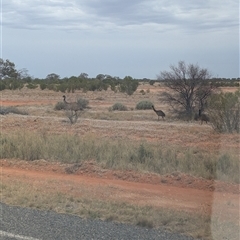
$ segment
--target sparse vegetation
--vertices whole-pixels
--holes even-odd
[[[228,186],[236,186],[231,183],[240,183],[239,176],[239,150],[235,148],[239,141],[239,93],[214,95],[208,99],[204,109],[213,122],[201,125],[194,122],[175,121],[172,114],[163,102],[159,102],[160,93],[164,91],[164,82],[146,79],[134,79],[128,76],[123,79],[99,73],[95,78],[88,78],[87,74],[81,74],[77,77],[63,78],[56,74],[50,74],[44,79],[35,79],[21,75],[10,61],[6,61],[5,65],[10,67],[8,72],[2,72],[0,84],[0,90],[3,97],[3,103],[7,101],[22,104],[28,100],[35,103],[19,107],[0,107],[0,115],[14,113],[7,116],[1,116],[3,128],[0,134],[0,150],[2,161],[8,164],[14,162],[16,168],[24,162],[28,166],[35,166],[39,163],[55,166],[69,166],[65,169],[68,174],[73,174],[75,168],[81,165],[85,175],[85,165],[94,167],[94,174],[114,173],[123,179],[127,176],[133,177],[134,181],[138,181],[138,176],[144,176],[144,181],[151,181],[145,176],[159,176],[159,184],[168,184],[169,179],[173,178],[180,184],[184,182],[185,177],[190,181],[189,185],[193,185],[191,181],[198,182],[210,182],[211,187],[216,187],[218,182],[206,181],[206,179],[226,181]],[[176,232],[189,233],[195,237],[206,239],[211,233],[208,227],[217,224],[223,224],[219,220],[204,214],[200,215],[150,206],[134,205],[124,202],[100,198],[110,193],[101,189],[91,189],[91,193],[84,184],[76,187],[82,191],[80,196],[75,195],[76,186],[70,186],[69,181],[65,189],[60,188],[57,180],[45,181],[36,186],[34,182],[29,182],[28,178],[15,180],[3,176],[5,182],[1,181],[0,188],[2,202],[23,206],[64,212],[90,218],[100,218],[105,220],[129,223],[149,228],[156,227],[163,227],[168,230]],[[88,108],[88,98],[91,103],[89,111],[81,111],[82,121],[74,125],[62,120],[63,112],[54,110],[65,110],[63,100],[55,105],[51,105],[58,97],[71,92],[68,100],[78,101],[83,109]],[[239,79],[205,79],[206,85],[223,86],[239,86]],[[167,116],[170,121],[162,122],[152,121],[156,116],[153,111],[135,111],[149,109],[153,106],[152,101],[156,104],[156,108],[166,110]],[[178,115],[184,119],[189,119],[189,115],[184,109]],[[66,110],[66,115],[73,124],[74,120],[70,110]],[[202,92],[198,90],[198,100],[205,100]],[[229,199],[225,207],[233,207],[234,203]],[[236,227],[227,222],[227,230]],[[29,114],[29,117],[12,114]],[[196,101],[195,105],[201,105],[201,101]],[[83,96],[87,99],[82,98],[77,100],[77,96]],[[217,132],[211,130],[210,123],[214,128]],[[125,109],[130,109],[133,111],[121,111]],[[194,117],[194,110],[190,117]],[[210,208],[212,203],[210,198]]]

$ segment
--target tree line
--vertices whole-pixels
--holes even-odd
[[[89,78],[87,73],[82,73],[78,76],[74,76],[62,78],[56,73],[49,74],[43,79],[33,78],[29,76],[26,69],[17,70],[14,63],[8,60],[0,59],[0,90],[9,89],[13,90],[23,88],[23,86],[34,89],[38,87],[42,90],[46,89],[63,92],[70,92],[74,93],[76,90],[89,91],[100,91],[110,89],[115,92],[119,91],[131,95],[135,92],[138,86],[141,81],[147,82],[152,86],[155,82],[159,82],[169,90],[161,95],[160,100],[170,105],[173,112],[180,118],[187,120],[193,119],[197,110],[203,112],[207,110],[214,128],[221,132],[231,132],[235,131],[239,132],[239,114],[240,116],[239,104],[240,92],[221,94],[216,90],[222,86],[230,86],[239,87],[239,82],[240,78],[229,79],[217,78],[212,78],[208,69],[202,68],[197,64],[187,64],[183,61],[179,61],[177,65],[171,65],[170,70],[160,72],[156,80],[145,79],[134,79],[130,76],[127,76],[122,79],[105,74],[99,74],[94,78]]]
[[[7,60],[0,59],[0,91],[7,89],[14,90],[21,89],[25,86],[28,88],[33,89],[38,87],[42,90],[47,89],[55,91],[66,92],[75,92],[76,90],[91,91],[99,91],[106,90],[109,88],[113,91],[119,91],[131,95],[135,92],[138,86],[140,81],[151,81],[147,79],[134,79],[130,76],[126,76],[122,79],[118,77],[113,77],[107,74],[99,74],[94,78],[89,78],[87,73],[82,73],[78,76],[74,76],[62,78],[56,73],[49,73],[46,77],[42,79],[36,78],[31,77],[28,73],[27,69],[23,69],[17,70],[14,63],[7,59]]]
[[[23,88],[25,86],[31,89],[37,88],[39,85],[42,90],[47,89],[55,91],[68,92],[74,92],[75,90],[92,91],[97,91],[105,90],[109,88],[113,91],[119,91],[127,93],[128,95],[132,95],[136,90],[140,82],[148,82],[151,86],[156,82],[160,81],[164,83],[166,82],[166,79],[161,79],[159,78],[155,80],[145,78],[141,79],[134,79],[130,76],[127,76],[122,79],[118,77],[113,77],[107,74],[99,74],[94,78],[89,78],[87,73],[82,73],[78,76],[74,76],[61,78],[58,74],[54,73],[50,73],[44,79],[35,78],[29,75],[26,68],[17,70],[14,63],[9,60],[4,60],[0,58],[0,91],[6,89],[14,90]],[[204,81],[209,81],[217,87],[224,86],[239,86],[239,78],[225,79],[227,78],[209,78]]]

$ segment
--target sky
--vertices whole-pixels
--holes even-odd
[[[74,76],[78,76],[82,73],[86,73],[91,77],[95,77],[99,74],[106,74],[116,77],[124,78],[125,77],[157,79],[160,72],[170,70],[170,65],[177,65],[179,61],[184,61],[188,64],[197,64],[203,68],[207,68],[213,77],[236,78],[240,76],[239,71],[239,0],[95,0],[1,0],[1,58],[10,60],[15,63],[17,69],[27,69],[30,76],[37,78],[43,78],[52,73],[58,74],[61,78]]]

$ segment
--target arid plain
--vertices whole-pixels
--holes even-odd
[[[150,227],[163,227],[170,231],[175,231],[206,239],[239,239],[239,191],[239,184],[223,180],[220,176],[216,176],[216,180],[193,176],[179,171],[170,172],[163,175],[147,171],[141,171],[103,168],[95,159],[87,159],[79,163],[61,163],[56,160],[42,159],[28,161],[21,159],[9,159],[1,158],[1,201],[10,204],[51,210],[79,215],[83,217],[98,217],[106,220],[119,221]],[[210,123],[202,125],[197,121],[187,122],[173,118],[168,105],[163,104],[160,100],[160,95],[165,89],[157,84],[152,86],[146,83],[139,86],[137,91],[131,96],[110,91],[64,93],[69,101],[75,101],[79,97],[87,99],[89,103],[88,108],[81,112],[76,124],[71,124],[64,110],[57,111],[53,109],[57,102],[61,102],[63,93],[37,89],[5,90],[1,92],[1,106],[14,106],[21,110],[26,111],[29,115],[10,114],[1,116],[1,134],[12,134],[21,132],[42,133],[48,135],[60,134],[72,135],[82,138],[90,135],[99,139],[118,140],[133,142],[157,144],[171,148],[179,147],[183,150],[195,149],[196,153],[201,152],[212,154],[220,154],[226,151],[239,155],[239,134],[221,134],[214,132]],[[157,116],[153,110],[135,110],[136,104],[143,100],[151,101],[157,109],[163,110],[166,114],[166,119],[157,121]],[[134,220],[119,212],[119,207],[128,209],[130,205],[140,215]],[[128,111],[108,111],[110,107],[118,101],[128,107]],[[238,89],[226,88],[222,91],[234,91]],[[101,205],[102,213],[95,205]],[[45,199],[56,196],[49,202]]]

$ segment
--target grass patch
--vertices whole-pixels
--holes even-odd
[[[148,120],[152,120],[152,116],[150,116],[140,111],[128,111],[131,109],[129,109],[126,111],[112,111],[111,106],[110,108],[109,106],[108,111],[89,111],[83,112],[81,116],[84,118],[97,119],[104,120],[123,121],[129,121]]]
[[[13,158],[32,161],[33,160],[44,159],[50,161],[58,161],[64,163],[77,163],[93,159],[100,165],[105,168],[126,170],[145,171],[161,174],[171,173],[177,171],[209,179],[217,179],[232,182],[239,183],[239,160],[238,155],[228,152],[217,154],[199,151],[195,148],[187,149],[177,146],[169,146],[166,144],[160,144],[144,142],[134,142],[124,139],[119,139],[99,138],[95,135],[90,134],[83,137],[68,134],[54,135],[48,135],[46,132],[36,133],[24,131],[6,134],[0,133],[1,147],[0,145],[1,158]]]

